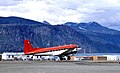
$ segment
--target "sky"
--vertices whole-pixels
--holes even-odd
[[[84,22],[93,22],[93,21],[97,22],[102,25],[110,28],[120,30],[120,0],[0,0],[0,16],[8,17],[9,16],[16,16],[25,18],[34,20],[39,21],[41,22],[45,20],[54,25],[57,24],[62,24],[66,22],[79,22],[77,23]]]

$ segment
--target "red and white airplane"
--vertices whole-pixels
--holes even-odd
[[[68,59],[70,59],[69,56],[69,54],[77,53],[78,47],[78,45],[74,44],[67,45],[61,46],[52,47],[44,48],[33,48],[29,40],[24,40],[24,54],[27,55],[34,55],[47,56],[59,56],[60,60],[62,60],[65,55]]]

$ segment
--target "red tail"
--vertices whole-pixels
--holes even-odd
[[[34,50],[32,46],[33,45],[31,45],[29,40],[24,40],[24,54],[30,54],[28,53]]]

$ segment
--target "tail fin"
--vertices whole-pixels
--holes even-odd
[[[24,40],[24,54],[30,54],[28,53],[34,50],[32,46],[33,45],[31,45],[29,40]]]

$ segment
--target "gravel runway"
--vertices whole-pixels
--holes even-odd
[[[93,63],[81,61],[77,62],[63,62],[47,61],[0,61],[0,73],[120,73],[120,64],[116,63]]]

